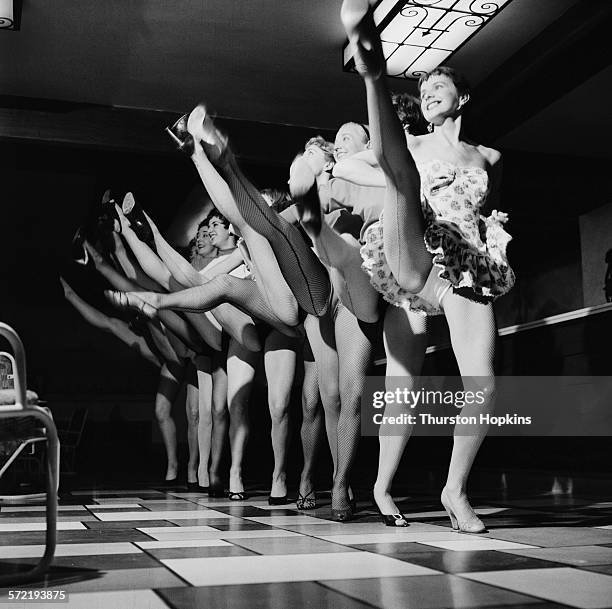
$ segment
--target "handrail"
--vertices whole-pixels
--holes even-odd
[[[602,313],[612,311],[612,303],[605,303],[603,304],[584,308],[543,318],[541,319],[505,327],[498,329],[498,336],[506,336],[541,327],[553,325]],[[450,348],[450,343],[440,343],[442,344],[428,346],[425,353],[429,354]],[[374,365],[381,365],[386,363],[386,357],[375,360]]]

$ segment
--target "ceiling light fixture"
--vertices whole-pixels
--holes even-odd
[[[487,23],[512,1],[509,0],[381,0],[374,9],[374,20],[381,38],[384,54],[387,64],[387,74],[392,77],[410,79],[418,79],[422,74],[430,71],[445,61]],[[347,41],[343,53],[344,67],[345,71],[355,71],[352,49]]]
[[[21,7],[21,0],[0,0],[0,30],[19,30],[20,25]]]

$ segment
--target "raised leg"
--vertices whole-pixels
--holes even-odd
[[[365,80],[371,144],[377,159],[385,174],[387,187],[384,209],[384,250],[389,265],[399,284],[410,292],[418,293],[426,282],[431,266],[431,256],[425,246],[423,239],[424,224],[420,201],[420,177],[415,163],[407,147],[405,133],[394,109],[384,77],[385,66],[380,39],[374,23],[372,10],[367,0],[344,0],[341,13],[342,20],[353,48],[357,69]]]

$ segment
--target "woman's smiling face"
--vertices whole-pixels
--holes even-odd
[[[466,100],[459,96],[456,86],[448,76],[440,74],[434,74],[422,83],[420,91],[421,99],[421,109],[424,117],[429,123],[439,124],[448,116],[453,116]]]

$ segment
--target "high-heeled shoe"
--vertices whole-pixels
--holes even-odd
[[[373,504],[381,519],[385,526],[392,527],[408,527],[409,525],[405,516],[400,512],[393,514],[383,514],[377,503],[373,497]]]
[[[298,492],[298,497],[296,501],[296,505],[297,509],[302,510],[312,510],[317,508],[316,499],[316,494],[314,489],[311,489],[305,496]]]
[[[199,104],[189,115],[187,119],[187,129],[189,133],[196,140],[200,142],[209,160],[216,165],[221,165],[225,164],[229,153],[228,140],[227,136],[220,131],[215,125],[211,117],[206,108],[203,104]]]
[[[102,196],[100,207],[100,212],[97,219],[97,226],[100,233],[106,235],[115,232],[121,232],[121,224],[115,206],[115,202],[112,196],[110,189],[107,189]]]
[[[487,530],[484,524],[471,508],[472,514],[467,514],[472,517],[469,522],[461,521],[457,518],[457,512],[449,498],[445,488],[441,495],[441,502],[451,521],[451,525],[453,530],[457,532],[475,534],[486,533]]]
[[[134,294],[115,290],[105,290],[104,293],[105,297],[115,306],[119,308],[133,308],[149,318],[154,318],[157,314],[157,310],[151,305]]]
[[[71,246],[72,258],[75,262],[86,267],[89,261],[89,254],[86,248],[84,247],[85,237],[84,229],[80,226],[74,235]]]
[[[336,509],[332,508],[331,513],[331,519],[338,522],[346,522],[352,520],[354,515],[353,509],[349,506],[348,508]]]
[[[288,503],[287,495],[275,497],[270,495],[268,498],[268,505],[272,506],[276,506],[285,505]]]
[[[143,210],[137,203],[132,193],[128,192],[124,197],[122,204],[122,211],[125,216],[130,222],[130,226],[138,238],[145,243],[155,251],[153,232],[149,223],[144,214]]]
[[[183,114],[172,126],[164,128],[173,141],[177,146],[178,150],[189,156],[193,155],[195,147],[193,138],[187,130],[187,124],[188,114]]]

